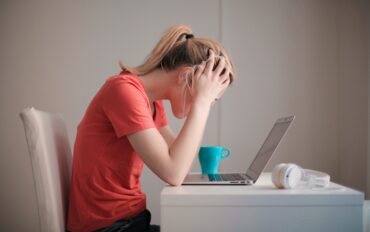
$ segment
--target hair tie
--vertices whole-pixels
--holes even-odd
[[[192,34],[186,34],[185,37],[185,39],[189,39],[194,38],[194,35]]]

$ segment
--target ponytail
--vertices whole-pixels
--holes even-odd
[[[144,63],[134,68],[130,68],[126,66],[119,60],[119,64],[123,71],[129,71],[134,73],[138,75],[144,75],[156,69],[166,54],[176,45],[181,42],[181,39],[186,35],[192,33],[191,28],[185,25],[177,25],[169,28],[164,34],[160,40],[147,57],[144,62]]]
[[[204,38],[194,37],[191,28],[185,25],[176,25],[169,28],[164,34],[157,44],[146,58],[143,64],[133,68],[127,67],[120,60],[119,63],[123,71],[127,71],[139,75],[144,75],[158,68],[169,71],[174,69],[181,65],[190,66],[199,64],[208,58],[208,50],[210,49],[214,51],[216,55],[224,56],[228,65],[230,66],[230,84],[233,80],[234,72],[234,66],[226,51],[220,43],[208,38]]]

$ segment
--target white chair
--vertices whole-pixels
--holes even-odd
[[[33,174],[34,183],[37,197],[37,202],[40,226],[40,231],[45,232],[57,232],[66,231],[66,225],[70,176],[72,155],[67,134],[66,126],[63,119],[60,114],[56,114],[40,111],[33,108],[26,108],[19,114],[22,120],[24,125]]]

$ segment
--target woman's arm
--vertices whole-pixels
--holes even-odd
[[[169,125],[167,125],[165,126],[160,128],[159,131],[161,135],[162,135],[166,142],[169,147],[170,147],[176,138],[176,136],[172,130]]]
[[[172,185],[180,185],[185,178],[197,153],[202,140],[203,135],[212,102],[226,89],[229,83],[229,73],[220,74],[225,65],[225,60],[221,61],[215,70],[213,70],[214,60],[214,54],[211,52],[210,58],[206,65],[202,65],[197,70],[193,77],[192,83],[193,103],[182,128],[179,134],[172,144],[168,145],[165,139],[156,129],[152,128],[144,130],[128,135],[128,139],[135,150],[138,153],[149,168],[164,181]]]
[[[169,147],[164,138],[156,129],[152,128],[137,132],[128,136],[129,141],[135,150],[141,157],[147,166],[164,181],[172,185],[180,185],[183,181],[187,173],[190,168],[194,158],[198,151],[202,138],[210,108],[209,106],[202,106],[194,103],[184,124],[178,136]]]

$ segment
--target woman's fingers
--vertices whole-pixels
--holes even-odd
[[[215,70],[214,71],[214,75],[216,76],[220,76],[220,75],[225,68],[226,62],[224,57],[220,57],[219,60],[219,61]]]
[[[205,66],[205,62],[203,62],[197,66],[195,72],[194,71],[194,76],[197,77],[201,76],[204,70]]]
[[[231,78],[227,78],[224,82],[222,82],[221,86],[222,84],[222,88],[227,88],[229,85],[231,80],[229,79]]]
[[[211,75],[214,64],[215,56],[214,52],[210,49],[209,52],[209,57],[206,63],[205,69],[204,72],[206,75]]]
[[[227,80],[230,80],[230,70],[228,66],[225,67],[225,72],[220,76],[220,80],[222,84],[223,83]]]
[[[209,103],[217,101],[223,94],[230,82],[230,77],[229,79],[230,71],[229,66],[226,61],[225,57],[219,56],[218,61],[215,68],[215,55],[213,51],[209,49],[209,58],[196,67],[194,71],[193,82],[192,86],[194,90],[194,100],[198,99],[202,99],[203,102],[205,98]]]

